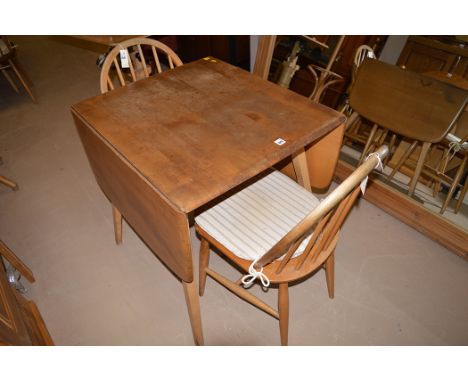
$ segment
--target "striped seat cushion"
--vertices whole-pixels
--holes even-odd
[[[246,260],[255,260],[264,254],[319,204],[319,200],[313,195],[282,173],[275,171],[266,176],[220,203],[204,212],[195,218],[196,223],[205,231],[235,255]],[[293,256],[299,256],[304,250],[309,239],[305,239]]]

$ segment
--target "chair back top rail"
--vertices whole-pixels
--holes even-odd
[[[373,155],[371,154],[364,163],[360,166],[344,181],[324,199],[320,203],[315,209],[293,228],[255,263],[257,267],[262,267],[277,259],[286,253],[287,259],[291,257],[289,252],[290,246],[296,246],[298,240],[302,241],[310,232],[314,226],[318,223],[316,229],[325,228],[329,231],[324,240],[317,240],[316,249],[312,248],[314,243],[307,247],[305,252],[310,251],[312,257],[320,252],[321,249],[326,249],[343,222],[359,193],[359,187],[361,183],[379,164],[387,156],[389,151],[387,146],[383,145]],[[319,238],[320,232],[312,236],[311,241]],[[328,221],[323,224],[319,221],[325,216]],[[337,206],[334,214],[331,217],[327,215]]]
[[[377,60],[365,59],[359,68],[356,79],[350,97],[350,104],[352,108],[365,118],[400,135],[416,140],[434,143],[441,141],[453,127],[468,102],[468,92],[464,90],[421,74],[400,68]]]
[[[117,77],[117,83],[121,86],[127,86],[127,80],[131,83],[143,78],[147,78],[153,73],[160,73],[164,70],[162,65],[167,63],[170,70],[183,64],[181,60],[173,50],[159,41],[148,38],[133,38],[128,40],[118,43],[108,54],[102,66],[100,80],[101,93],[104,93],[115,88],[114,82],[111,76],[111,71],[115,70]],[[122,50],[127,52],[126,65],[122,62],[120,53]],[[128,66],[128,74],[124,68]],[[147,58],[152,61],[147,63]],[[144,50],[142,47],[149,47]]]

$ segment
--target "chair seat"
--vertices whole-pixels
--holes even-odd
[[[307,215],[318,206],[320,202],[316,197],[281,172],[274,171],[244,189],[204,212],[195,218],[196,223],[206,232],[235,255],[245,260],[255,260],[264,254]],[[298,256],[304,251],[308,241],[308,237],[299,247],[293,256]]]

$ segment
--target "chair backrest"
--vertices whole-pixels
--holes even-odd
[[[2,62],[8,60],[14,54],[15,46],[14,47],[6,36],[0,36],[0,62]]]
[[[148,38],[134,38],[122,42],[116,45],[108,54],[102,66],[100,78],[100,82],[101,94],[113,89],[118,86],[124,86],[128,83],[134,82],[147,77],[153,74],[160,73],[166,69],[171,69],[182,65],[182,61],[172,49],[159,41]],[[128,65],[122,63],[120,51],[125,51],[128,61]]]
[[[362,45],[357,48],[357,49],[354,56],[352,73],[353,83],[354,81],[359,67],[366,58],[369,59],[376,59],[376,56],[374,51],[370,46],[366,45]]]
[[[301,244],[313,231],[313,233],[297,265],[296,269],[300,269],[307,259],[314,261],[322,251],[326,250],[333,241],[355,201],[359,195],[361,182],[369,175],[388,154],[388,150],[387,146],[381,146],[375,153],[371,154],[363,164],[359,167],[343,182],[324,199],[320,203],[316,208],[291,230],[274,246],[259,259],[256,263],[257,267],[262,267],[285,255],[280,264],[277,271],[279,273],[287,264]]]
[[[468,93],[463,90],[421,74],[413,72],[376,60],[365,59],[359,68],[356,79],[350,97],[350,104],[353,109],[365,118],[393,132],[416,140],[434,143],[440,141],[452,128],[468,101]]]

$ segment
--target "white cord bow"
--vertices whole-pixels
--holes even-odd
[[[241,281],[245,287],[250,287],[257,278],[261,281],[262,285],[267,288],[270,284],[270,282],[267,276],[262,273],[263,269],[263,266],[258,272],[254,267],[258,259],[254,261],[250,264],[249,270],[249,274],[242,277]]]
[[[370,154],[365,158],[366,162],[371,156],[376,156],[378,161],[374,169],[379,169],[382,173],[383,171],[383,165],[382,160],[380,156],[377,152],[375,152]],[[368,178],[368,176],[366,176],[361,182],[360,189],[361,187],[362,194],[364,194],[366,189]]]

